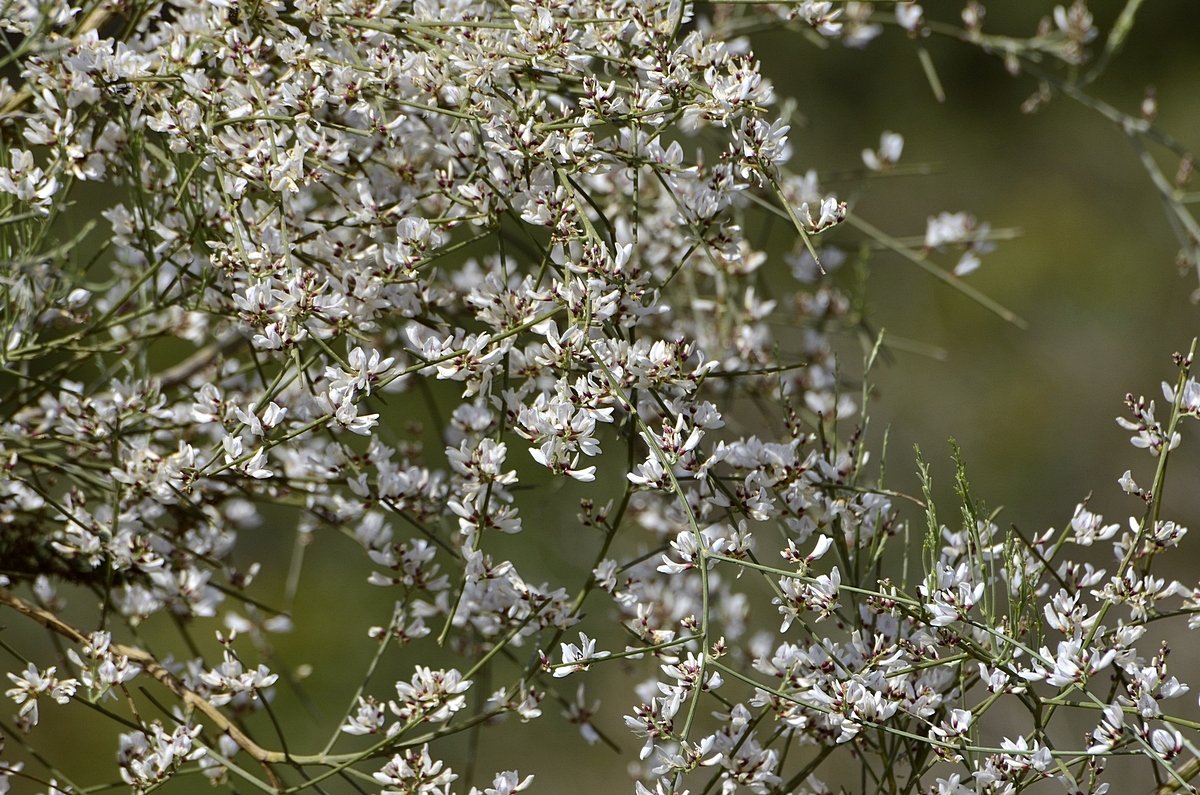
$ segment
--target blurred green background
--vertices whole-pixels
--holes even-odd
[[[794,171],[836,172],[861,168],[860,150],[875,147],[884,129],[905,135],[904,164],[928,163],[933,174],[876,179],[856,198],[853,210],[895,236],[923,235],[927,215],[964,209],[998,228],[1021,228],[1022,234],[986,256],[970,283],[1029,321],[1028,331],[1012,326],[893,255],[879,253],[871,262],[868,311],[875,328],[944,352],[941,358],[899,351],[874,373],[873,450],[889,427],[888,477],[892,488],[917,492],[912,445],[922,445],[948,507],[951,474],[947,438],[959,440],[976,493],[991,507],[1004,506],[999,522],[1031,532],[1067,523],[1075,504],[1094,492],[1090,506],[1114,520],[1135,508],[1115,484],[1126,467],[1147,483],[1153,463],[1114,422],[1126,391],[1161,399],[1158,383],[1173,376],[1170,353],[1185,350],[1200,328],[1192,294],[1200,284],[1195,273],[1178,274],[1175,241],[1155,192],[1124,135],[1096,113],[1059,96],[1034,115],[1021,114],[1020,105],[1037,87],[1032,79],[1007,75],[998,59],[965,44],[932,37],[925,41],[948,98],[938,104],[918,62],[915,43],[891,28],[865,50],[819,49],[785,30],[754,35],[753,46],[781,98],[793,97],[805,122],[793,126]],[[364,553],[347,537],[323,530],[315,535],[306,557],[295,633],[270,638],[282,660],[313,665],[304,687],[310,706],[281,683],[278,709],[292,747],[311,752],[327,739],[314,728],[330,726],[355,689],[372,651],[363,629],[387,622],[393,595],[363,581]],[[537,775],[533,792],[631,792],[625,765],[640,745],[621,725],[632,686],[644,676],[612,665],[591,672],[588,700],[603,700],[596,725],[623,747],[621,757],[602,745],[584,746],[550,698],[542,705],[548,717],[530,724],[507,723],[484,731],[477,749],[463,736],[434,747],[461,774],[474,756],[475,776],[455,789],[483,786],[495,771],[514,767]],[[1157,88],[1160,126],[1193,149],[1200,149],[1200,2],[1153,0],[1145,4],[1124,50],[1091,90],[1123,111],[1136,112],[1148,84]],[[46,706],[36,739],[76,758],[81,780],[112,778],[113,740],[108,732],[79,731],[82,709]],[[528,579],[573,582],[590,564],[597,538],[561,547],[529,532],[521,539],[503,539]],[[268,560],[261,587],[267,601],[280,592],[283,564],[293,545],[295,516],[282,513],[251,534],[239,558]],[[1200,452],[1194,427],[1170,469],[1166,517],[1200,526]],[[388,659],[368,692],[387,699],[391,680],[410,677],[413,664],[462,665],[427,641]],[[1028,35],[1052,3],[993,3],[985,25],[989,31]],[[574,528],[577,497],[618,495],[620,486],[602,483],[593,491],[575,487],[542,502],[537,520]],[[175,644],[179,636],[165,619],[153,619],[144,629],[147,639]],[[1090,4],[1104,35],[1123,3],[1112,1]],[[1188,581],[1196,560],[1175,555],[1164,572]],[[512,451],[525,483],[545,482],[519,449]],[[269,723],[259,715],[250,724],[267,745],[277,747]],[[960,4],[929,3],[930,15],[955,18]],[[168,792],[208,791],[195,778],[171,783]],[[854,340],[846,339],[847,370],[856,371],[861,352]],[[561,692],[573,695],[576,679],[567,679]],[[488,683],[478,682],[471,697],[487,693]],[[12,785],[15,792],[35,791],[25,782]],[[778,257],[766,267],[787,268]]]

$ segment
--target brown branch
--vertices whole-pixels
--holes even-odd
[[[208,718],[220,732],[227,733],[239,747],[256,760],[266,765],[295,761],[295,758],[281,752],[264,749],[248,736],[226,716],[201,695],[188,688],[149,653],[139,648],[123,644],[113,643],[110,648],[114,654],[125,657],[142,667],[144,671],[164,686],[185,703]],[[79,644],[85,643],[88,639],[87,635],[64,621],[54,614],[24,600],[5,589],[0,588],[0,604],[6,605],[50,630]]]

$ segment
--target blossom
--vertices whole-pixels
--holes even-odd
[[[30,662],[21,674],[7,673],[8,678],[15,686],[5,691],[5,695],[10,698],[19,706],[18,717],[22,725],[28,727],[37,726],[39,719],[39,698],[44,695],[59,704],[67,704],[74,695],[78,684],[74,678],[60,679],[55,676],[56,666],[51,666],[42,671]]]
[[[115,698],[112,687],[126,683],[136,677],[142,670],[140,665],[130,662],[128,656],[116,654],[111,650],[111,633],[98,631],[90,635],[80,651],[69,649],[67,653],[69,660],[81,669],[80,681],[93,695]]]
[[[1174,404],[1178,398],[1181,413],[1200,418],[1200,383],[1193,377],[1188,377],[1178,392],[1167,382],[1162,382],[1162,392],[1168,403]]]
[[[881,133],[880,144],[877,150],[864,149],[862,153],[862,159],[867,168],[875,172],[883,171],[891,167],[898,161],[903,150],[904,140],[902,135],[889,131]],[[899,6],[896,11],[899,15]]]
[[[278,675],[271,672],[266,666],[261,664],[252,670],[247,670],[239,659],[229,651],[225,651],[221,665],[200,674],[199,679],[210,689],[209,702],[218,706],[230,703],[236,699],[256,700],[277,681]]]
[[[341,730],[347,734],[356,735],[372,734],[380,732],[386,724],[386,714],[382,704],[373,698],[359,696],[357,708],[347,719]]]
[[[897,22],[901,27],[911,32],[917,32],[920,28],[923,22],[923,9],[920,5],[913,2],[901,2],[896,4],[895,9],[895,14]]]
[[[430,668],[418,665],[410,682],[396,681],[395,686],[398,698],[388,702],[388,707],[402,722],[419,721],[441,722],[465,706],[466,700],[462,694],[471,687],[472,681],[462,679],[461,673],[454,669],[436,671]],[[393,730],[401,729],[401,724],[394,724]]]
[[[712,11],[706,3],[604,0],[180,3],[157,15],[135,4],[12,1],[0,21],[11,42],[1,83],[0,246],[6,258],[0,449],[0,603],[57,638],[75,679],[36,659],[8,677],[22,730],[37,724],[40,704],[87,696],[124,725],[112,738],[122,779],[140,793],[196,768],[212,783],[265,788],[353,773],[390,793],[449,794],[460,778],[437,755],[454,734],[483,744],[493,724],[563,719],[588,744],[607,743],[592,662],[633,677],[618,713],[640,749],[631,767],[642,795],[829,790],[813,775],[797,781],[794,744],[811,744],[813,765],[889,752],[962,763],[963,771],[918,782],[941,793],[1000,792],[1079,772],[1053,764],[1050,741],[1091,775],[1116,748],[1173,761],[1191,741],[1164,703],[1190,692],[1163,647],[1147,648],[1150,620],[1200,624],[1200,589],[1155,574],[1155,560],[1186,543],[1187,521],[1124,474],[1119,487],[1145,502],[1134,515],[1109,522],[1080,502],[1064,528],[1032,531],[984,513],[958,468],[961,523],[926,502],[912,515],[875,465],[865,368],[838,352],[868,325],[859,282],[880,246],[915,260],[950,254],[957,277],[976,269],[995,235],[969,212],[932,213],[918,242],[880,235],[859,215],[864,173],[804,162],[794,122],[742,33],[779,21],[860,48],[885,30],[871,3],[816,0]],[[351,684],[333,719],[347,751],[299,749],[272,701],[281,675],[302,694],[312,666],[286,657],[303,639],[313,594],[339,617],[324,634],[363,645],[333,656],[372,661],[358,673],[315,657],[316,671]],[[1010,65],[1080,63],[1097,29],[1085,4],[1057,7],[1028,38],[983,36],[983,6],[967,4],[960,38],[1001,52]],[[1082,704],[1103,693],[1085,750],[1060,746],[1058,727],[1041,723],[985,753],[965,749],[1011,703]],[[1180,354],[1165,413],[1130,394],[1121,427],[1160,462],[1184,440],[1176,420],[1200,414],[1191,358]],[[374,586],[350,611],[312,573],[344,553],[349,585]],[[908,39],[950,31],[920,5],[903,1],[888,11]],[[475,795],[506,795],[531,789],[532,777],[506,768],[460,785]],[[902,157],[906,139],[888,130],[860,157],[868,172],[888,172]],[[81,196],[93,204],[104,245],[63,237]],[[150,677],[152,712],[126,685]],[[197,638],[218,625],[219,662]],[[921,554],[897,548],[928,523]],[[767,603],[780,615],[778,630],[755,619]],[[403,679],[387,675],[399,655],[415,666]],[[623,651],[596,648],[625,633]],[[285,645],[267,633],[295,628]]]
[[[389,795],[399,795],[403,793],[415,793],[419,795],[449,795],[449,786],[459,777],[440,760],[435,760],[430,756],[428,744],[424,744],[420,750],[408,749],[401,753],[393,755],[387,764],[373,775],[374,779],[384,787],[383,792]]]
[[[160,723],[154,722],[150,727],[152,735],[140,730],[120,735],[117,758],[123,780],[131,786],[135,792],[147,792],[171,777],[181,764],[199,759],[206,755],[206,750],[194,744],[194,739],[200,734],[202,727],[181,725],[168,734]]]
[[[31,151],[16,148],[9,150],[10,167],[0,167],[0,192],[11,194],[19,200],[30,203],[43,215],[48,214],[51,198],[59,191],[58,179],[52,173],[48,174],[41,168],[36,165]]]
[[[495,775],[491,786],[486,788],[481,792],[474,788],[470,789],[471,795],[509,795],[526,790],[533,781],[534,775],[529,775],[522,778],[517,771],[504,771]]]
[[[596,641],[581,632],[579,645],[562,643],[562,663],[554,668],[553,676],[557,678],[566,676],[572,673],[588,670],[589,666],[587,661],[607,657],[610,653],[603,651],[595,651]]]
[[[994,250],[994,244],[989,241],[990,225],[978,222],[973,215],[964,212],[952,213],[944,212],[928,218],[925,236],[925,248],[933,250],[941,250],[948,245],[958,246],[964,249],[954,269],[955,276],[963,276],[977,269],[980,264],[980,256]]]

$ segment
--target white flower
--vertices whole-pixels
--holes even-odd
[[[902,135],[888,131],[881,133],[880,144],[877,150],[863,149],[862,154],[863,163],[872,171],[881,172],[886,170],[895,164],[899,159],[903,150],[904,140]],[[900,10],[898,5],[897,11],[899,15]]]
[[[126,683],[136,677],[141,671],[141,666],[130,662],[127,656],[114,654],[111,649],[111,636],[108,632],[98,631],[90,634],[80,651],[69,649],[67,654],[72,663],[81,669],[80,682],[89,689],[93,698],[100,696],[112,698],[117,696],[111,691],[114,686]]]
[[[347,734],[356,735],[374,734],[382,731],[386,724],[386,714],[382,704],[373,698],[359,696],[357,709],[347,718],[347,722],[340,729]]]
[[[422,795],[438,795],[448,793],[450,784],[459,777],[441,761],[431,759],[427,743],[419,750],[407,749],[401,753],[393,755],[390,761],[380,770],[373,774],[374,779],[386,788],[382,791],[387,795],[400,795],[400,793],[412,793]]]
[[[1177,730],[1160,728],[1154,730],[1150,736],[1150,742],[1155,752],[1165,760],[1172,760],[1182,752],[1184,746],[1182,734]]]
[[[990,225],[986,223],[979,223],[974,216],[964,212],[952,213],[944,212],[928,218],[924,244],[926,248],[939,251],[948,245],[964,247],[964,250],[954,270],[955,275],[962,276],[977,269],[980,263],[979,255],[992,251],[996,247],[988,239],[990,232]]]
[[[804,0],[796,10],[801,18],[821,35],[833,37],[841,33],[843,26],[837,19],[842,13],[842,8],[834,8],[834,3],[829,0]]]
[[[223,662],[217,667],[201,673],[199,679],[212,691],[208,698],[209,702],[216,706],[225,705],[236,699],[240,701],[255,701],[278,680],[278,675],[271,672],[266,666],[261,664],[253,670],[246,670],[241,662],[229,651],[225,651]]]
[[[562,655],[562,663],[554,667],[553,674],[555,678],[565,677],[575,672],[585,671],[589,669],[588,661],[609,657],[609,652],[595,650],[596,641],[581,632],[580,636],[580,645],[561,643]]]
[[[517,771],[505,771],[495,775],[491,786],[486,788],[481,792],[473,787],[470,791],[470,795],[509,795],[526,790],[535,778],[531,774],[522,779]]]
[[[1098,541],[1105,541],[1111,539],[1119,529],[1119,525],[1115,523],[1102,526],[1102,517],[1087,510],[1083,504],[1078,504],[1070,524],[1073,535],[1072,540],[1076,543],[1087,547]]]
[[[1188,377],[1178,395],[1181,413],[1195,417],[1200,418],[1200,383],[1193,377]],[[1174,404],[1176,400],[1176,392],[1172,385],[1167,382],[1162,382],[1162,388],[1163,394],[1168,403]]]
[[[74,679],[58,679],[55,675],[56,667],[52,666],[42,671],[31,662],[22,674],[7,673],[8,678],[14,683],[15,687],[8,689],[4,694],[21,707],[17,715],[24,726],[36,726],[39,718],[38,705],[39,698],[44,695],[59,704],[66,704],[74,695],[78,682]]]
[[[895,16],[898,24],[903,28],[911,32],[917,32],[923,24],[923,8],[919,4],[912,2],[898,2],[895,7]]]
[[[399,681],[395,683],[398,700],[388,702],[389,709],[404,723],[414,720],[437,722],[443,721],[464,707],[466,700],[462,694],[471,687],[472,681],[462,679],[460,672],[454,669],[436,671],[430,668],[418,665],[410,682]],[[396,730],[402,729],[402,724],[398,723],[392,727]]]

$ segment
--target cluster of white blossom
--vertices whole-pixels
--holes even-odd
[[[1045,777],[1075,792],[1103,792],[1102,761],[1117,752],[1152,760],[1160,782],[1182,786],[1195,771],[1176,763],[1198,725],[1165,707],[1189,690],[1168,668],[1166,644],[1150,649],[1149,621],[1174,616],[1199,624],[1200,589],[1154,576],[1149,564],[1181,543],[1187,528],[1160,516],[1166,459],[1181,442],[1180,419],[1200,417],[1200,391],[1184,354],[1163,415],[1138,398],[1121,424],[1159,462],[1151,485],[1120,479],[1140,510],[1110,525],[1081,503],[1062,531],[1004,532],[975,505],[960,471],[961,529],[939,523],[927,492],[914,521],[874,482],[865,432],[868,391],[853,397],[834,339],[860,325],[847,250],[826,239],[850,226],[956,285],[993,246],[990,227],[964,212],[933,214],[919,248],[871,228],[797,160],[742,26],[799,22],[809,34],[861,47],[892,25],[920,38],[936,28],[916,3],[804,2],[695,9],[684,0],[121,0],[9,0],[0,15],[17,83],[0,76],[0,360],[4,374],[0,462],[0,605],[66,644],[58,665],[26,660],[9,676],[19,732],[35,731],[43,712],[79,701],[113,720],[115,765],[132,790],[146,793],[185,771],[241,789],[324,792],[327,779],[384,793],[506,795],[532,787],[532,776],[505,770],[478,789],[437,756],[441,738],[504,720],[540,720],[549,697],[588,743],[606,741],[580,678],[624,659],[646,675],[630,692],[604,696],[642,746],[627,788],[656,795],[825,792],[826,759],[851,758],[881,791],[1012,794]],[[264,633],[313,630],[255,586],[265,563],[244,560],[245,535],[296,516],[297,549],[324,533],[350,535],[364,551],[346,569],[395,596],[390,615],[364,617],[360,641],[381,659],[399,646],[426,663],[450,653],[460,662],[387,681],[374,662],[321,751],[292,748],[273,711],[280,677]],[[1023,41],[982,34],[983,6],[968,2],[958,33],[1016,63],[1031,51],[1079,65],[1097,29],[1079,0]],[[535,583],[511,534],[591,555],[587,569]],[[88,181],[106,232],[94,258],[75,252],[88,233],[63,241],[62,217]],[[768,246],[748,231],[759,213],[778,215],[794,239],[786,285],[763,275]],[[37,754],[0,767],[0,793],[36,764],[54,793],[86,791]],[[543,494],[560,486],[586,491],[576,527],[542,512]],[[905,139],[885,131],[860,178],[895,172]],[[893,567],[912,522],[928,519],[922,571]],[[1063,743],[1051,718],[1082,710],[1091,717],[1086,748]],[[176,649],[140,627],[168,615],[186,640]],[[991,713],[1029,712],[1014,740]],[[1112,550],[1108,565],[1070,555],[1077,546]],[[299,564],[270,571],[310,589]],[[194,634],[217,635],[219,660],[204,652]],[[946,271],[932,263],[945,248],[962,255]],[[262,711],[282,736],[249,729]]]

